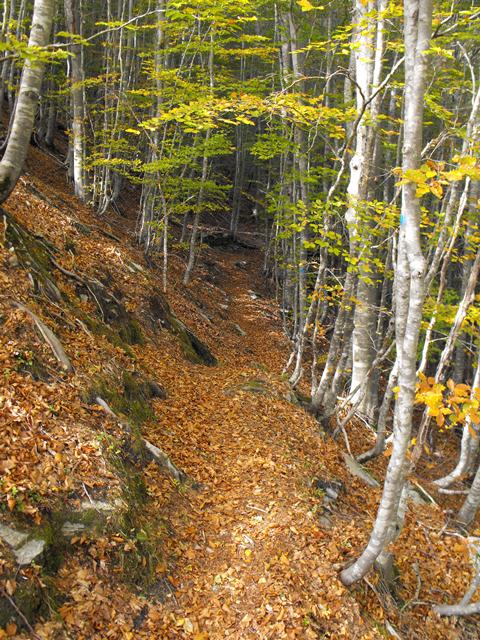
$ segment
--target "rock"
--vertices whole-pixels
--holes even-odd
[[[33,537],[30,533],[24,532],[5,525],[0,525],[0,538],[10,546],[17,562],[20,566],[28,565],[42,555],[46,546],[46,541],[42,539]]]
[[[129,261],[125,263],[128,270],[132,273],[140,273],[144,272],[144,268],[140,265],[137,263],[133,261]]]
[[[313,482],[313,485],[318,489],[324,492],[326,498],[328,498],[328,501],[333,501],[337,500],[343,488],[343,484],[341,481],[333,480],[325,480],[320,478],[316,478]]]
[[[347,454],[348,453],[343,452],[343,458],[348,470],[353,476],[358,478],[368,485],[376,488],[380,487],[379,482],[368,473],[354,458]]]
[[[255,300],[261,298],[261,296],[257,293],[251,290],[248,290],[248,293],[251,299]]]
[[[234,263],[234,266],[240,269],[246,269],[247,265],[247,262],[245,261],[238,261]]]
[[[81,509],[84,511],[93,509],[97,511],[104,512],[109,512],[114,511],[115,507],[111,504],[107,502],[98,500],[84,500],[81,504]]]
[[[219,363],[207,346],[175,316],[164,296],[160,294],[156,294],[149,299],[151,316],[154,324],[154,328],[162,327],[169,331],[178,338],[186,359],[195,364],[202,364],[208,366],[215,366]]]
[[[201,317],[207,322],[210,324],[212,323],[212,318],[208,315],[205,313],[201,311],[198,312],[200,316]]]
[[[161,385],[154,381],[150,381],[149,383],[149,387],[150,393],[152,398],[157,398],[165,400],[168,396],[166,389]]]
[[[66,537],[72,537],[80,533],[86,529],[86,527],[83,523],[66,521],[63,525],[61,530],[63,535]]]
[[[227,304],[219,304],[219,307],[224,310],[228,310],[229,309],[229,305]]]
[[[332,521],[327,515],[323,514],[321,516],[320,514],[318,521],[320,526],[324,529],[331,529],[332,527]]]
[[[28,538],[28,534],[14,529],[5,525],[0,524],[0,538],[10,546],[15,548],[21,545]]]
[[[247,334],[246,333],[238,324],[234,323],[233,327],[238,334],[243,337],[246,337]]]
[[[40,556],[41,556],[46,546],[45,540],[40,539],[32,538],[19,548],[13,551],[16,559],[19,565],[29,565]]]

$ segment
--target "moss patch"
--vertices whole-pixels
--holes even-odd
[[[55,279],[52,273],[51,254],[59,250],[50,243],[43,239],[37,238],[26,230],[19,224],[8,214],[2,210],[6,223],[6,239],[8,243],[15,251],[19,264],[31,274],[34,281],[37,292],[43,293],[52,300],[56,302],[62,301],[63,297],[59,289],[56,284]]]
[[[117,378],[98,378],[85,395],[85,400],[90,403],[94,402],[97,397],[103,398],[117,415],[125,415],[133,426],[139,426],[148,420],[155,420],[155,414],[150,403],[151,399],[155,397],[166,398],[166,393],[160,385],[145,378],[137,372],[125,372]]]

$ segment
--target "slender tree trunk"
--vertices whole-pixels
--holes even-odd
[[[21,173],[24,165],[32,132],[43,79],[44,63],[31,59],[27,59],[24,65],[12,127],[6,149],[0,164],[0,204],[4,202],[12,192]],[[29,47],[45,47],[49,42],[52,25],[54,9],[54,0],[35,0],[29,42]]]
[[[82,59],[82,46],[72,40],[70,48],[72,54],[69,60],[71,89],[72,119],[71,144],[72,148],[71,158],[73,165],[72,170],[75,195],[82,201],[85,201],[84,164],[85,154],[84,145],[85,141],[83,124],[85,113],[83,82],[84,78]],[[64,6],[67,29],[73,36],[81,35],[81,24],[79,0],[64,0]]]
[[[398,382],[399,390],[395,407],[393,448],[386,474],[382,496],[371,536],[366,548],[354,564],[342,571],[341,579],[344,584],[349,585],[363,578],[386,548],[392,537],[405,480],[407,451],[410,441],[416,381],[416,355],[423,309],[425,264],[420,243],[420,203],[416,196],[416,184],[408,183],[403,186],[401,218],[395,287],[396,301],[396,339],[398,363]],[[403,153],[403,170],[417,169],[421,163],[424,99],[428,65],[426,52],[429,48],[432,24],[432,0],[404,0],[406,93],[405,98],[405,129]]]
[[[378,116],[380,94],[377,94],[370,106],[370,117],[374,123],[367,125],[363,116],[357,129],[355,152],[350,163],[350,179],[348,187],[349,207],[346,216],[349,228],[351,259],[358,259],[359,267],[352,341],[352,370],[350,388],[352,394],[352,403],[358,405],[358,410],[370,418],[374,418],[375,408],[374,376],[367,376],[375,356],[374,342],[376,319],[376,287],[371,281],[372,270],[367,258],[363,257],[363,244],[369,241],[366,221],[362,221],[361,211],[366,207],[367,196],[371,187],[372,169],[376,135],[374,119]],[[357,46],[355,53],[356,83],[357,88],[356,97],[358,113],[363,110],[366,102],[380,83],[383,63],[384,36],[384,18],[385,2],[380,0],[376,17],[376,39],[374,39],[374,23],[370,15],[375,4],[358,0],[356,19]],[[355,389],[363,388],[361,400],[356,393]],[[372,63],[373,50],[375,54]]]
[[[196,245],[200,215],[204,197],[205,185],[207,177],[209,164],[208,153],[208,144],[211,134],[210,127],[206,132],[204,141],[205,147],[202,163],[202,169],[201,182],[197,201],[197,205],[192,226],[192,230],[190,239],[189,254],[186,268],[183,279],[183,284],[188,285],[191,278],[195,262]],[[210,33],[210,47],[208,59],[208,66],[210,89],[213,93],[214,81],[214,49],[213,32]]]
[[[480,504],[480,465],[478,467],[473,481],[466,498],[459,511],[457,516],[457,520],[468,527],[473,521]]]

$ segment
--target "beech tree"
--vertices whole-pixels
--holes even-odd
[[[15,108],[4,154],[0,163],[0,203],[4,202],[13,190],[22,171],[34,125],[37,107],[39,101],[45,63],[41,56],[35,56],[36,49],[46,47],[50,40],[54,9],[54,0],[35,0],[28,46],[32,53],[25,61],[20,82]]]
[[[367,547],[355,563],[342,571],[341,578],[345,585],[351,584],[364,576],[384,551],[396,529],[396,518],[407,470],[406,456],[412,430],[412,417],[417,375],[417,351],[424,298],[425,261],[420,241],[420,204],[415,183],[407,179],[402,188],[402,203],[396,275],[395,280],[396,310],[395,334],[398,363],[398,395],[395,403],[393,448],[386,474],[382,496],[373,530]],[[417,170],[421,163],[424,99],[428,67],[428,52],[432,28],[432,4],[430,0],[404,0],[405,72],[405,104],[403,158],[403,174]]]

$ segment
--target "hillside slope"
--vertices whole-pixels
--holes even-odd
[[[260,251],[236,244],[206,249],[191,287],[181,286],[182,254],[172,255],[168,304],[161,293],[161,270],[146,261],[134,241],[134,216],[97,218],[71,195],[62,170],[53,159],[32,148],[26,172],[6,208],[2,223],[0,315],[1,407],[2,603],[0,613],[3,636],[54,638],[233,638],[374,638],[388,636],[389,623],[407,638],[477,638],[471,624],[437,620],[428,603],[461,596],[469,580],[470,562],[464,546],[446,532],[438,534],[444,518],[439,506],[417,505],[407,513],[407,524],[398,544],[401,579],[398,591],[403,606],[394,606],[373,577],[369,583],[348,591],[337,580],[337,570],[364,544],[380,493],[346,471],[340,445],[323,436],[315,419],[299,405],[280,374],[289,350],[276,305],[262,285]],[[24,543],[9,544],[5,528],[25,535],[41,549],[33,563],[18,567],[14,556]],[[188,481],[175,480],[150,455],[144,439],[169,456]],[[354,423],[350,436],[355,453],[368,446],[370,434]],[[381,480],[384,459],[373,466],[371,472]],[[333,500],[325,500],[327,483],[335,482]]]

